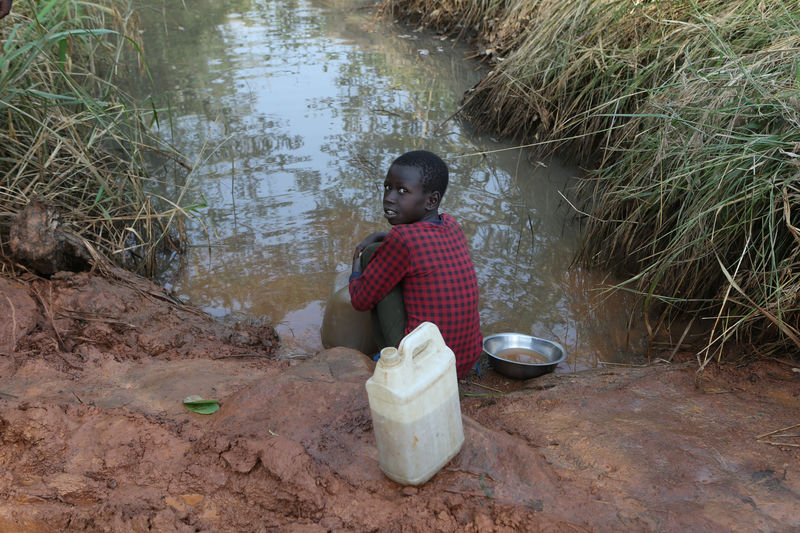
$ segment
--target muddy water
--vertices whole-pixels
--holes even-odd
[[[424,148],[439,153],[451,168],[451,181],[441,209],[460,220],[469,241],[480,284],[483,334],[517,331],[560,341],[570,354],[569,369],[596,365],[598,361],[620,361],[642,348],[626,334],[629,304],[619,296],[608,299],[599,292],[602,274],[569,268],[578,245],[577,228],[561,196],[579,169],[558,160],[537,161],[512,146],[470,132],[469,126],[452,118],[462,94],[484,73],[460,43],[372,17],[372,11],[357,2],[266,0],[188,3],[147,0],[142,10],[149,66],[156,84],[154,98],[172,109],[171,122],[161,115],[160,130],[198,166],[190,178],[196,200],[207,202],[207,231],[197,224],[192,228],[193,246],[182,260],[175,258],[161,280],[178,295],[220,317],[260,316],[277,325],[287,356],[320,350],[319,330],[329,289],[336,272],[347,270],[354,245],[368,233],[389,227],[382,218],[380,186],[390,161],[405,150]]]

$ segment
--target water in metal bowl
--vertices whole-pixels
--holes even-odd
[[[491,365],[500,374],[515,379],[530,379],[554,371],[558,364],[566,359],[566,351],[559,343],[536,337],[515,333],[501,333],[485,337],[483,341],[483,349],[489,359]]]

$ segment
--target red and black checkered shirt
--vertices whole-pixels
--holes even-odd
[[[479,323],[477,278],[463,231],[452,216],[443,213],[439,223],[428,221],[394,225],[362,273],[354,275],[349,284],[352,306],[359,311],[371,309],[397,284],[401,282],[406,313],[405,335],[426,320],[437,325],[447,345],[455,353],[457,375],[462,378],[471,370],[482,351],[482,337]]]

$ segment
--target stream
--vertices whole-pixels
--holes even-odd
[[[160,133],[185,154],[195,168],[189,178],[195,201],[206,201],[206,223],[189,226],[191,247],[185,256],[174,256],[158,280],[176,295],[222,319],[267,320],[281,335],[283,357],[313,354],[322,349],[319,333],[326,301],[336,273],[349,269],[354,245],[373,230],[389,230],[381,211],[381,186],[390,161],[405,151],[424,148],[440,155],[450,167],[450,183],[440,211],[452,214],[465,230],[480,285],[480,312],[483,335],[512,331],[559,341],[568,351],[568,362],[559,372],[597,366],[600,362],[623,363],[645,350],[641,325],[629,324],[632,299],[603,291],[606,274],[571,266],[580,242],[575,212],[564,199],[580,169],[562,159],[539,160],[510,143],[475,134],[468,124],[454,117],[463,94],[485,74],[485,67],[471,58],[468,44],[374,16],[374,7],[351,1],[255,0],[176,2],[145,0],[140,4],[146,58],[155,86],[137,88],[170,112],[161,114]]]

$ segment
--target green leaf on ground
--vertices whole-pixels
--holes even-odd
[[[218,400],[210,399],[204,399],[198,396],[190,396],[185,398],[183,402],[185,407],[189,410],[201,414],[211,414],[217,411],[220,408]]]

